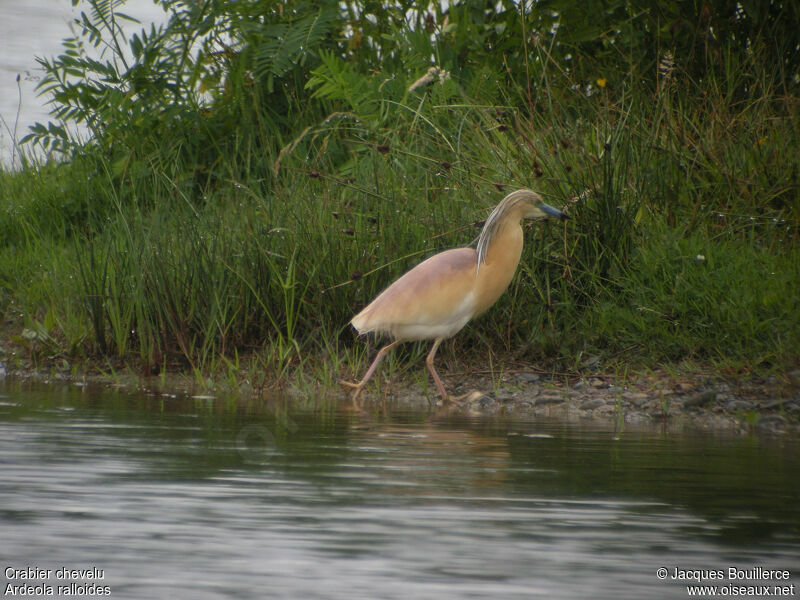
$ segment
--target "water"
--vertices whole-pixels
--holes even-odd
[[[80,15],[81,10],[88,10],[86,3],[73,8],[69,0],[0,0],[0,167],[10,167],[14,158],[14,167],[19,165],[18,158],[14,156],[12,140],[19,140],[30,132],[28,128],[36,122],[47,123],[50,119],[47,98],[38,97],[36,87],[44,74],[35,57],[53,57],[63,52],[62,39],[72,36],[69,23]],[[128,0],[120,10],[145,24],[164,21],[164,12],[151,0]],[[130,34],[139,31],[143,26],[123,22],[124,30]],[[26,152],[30,152],[31,148],[25,147]]]
[[[113,599],[170,598],[686,598],[686,585],[670,579],[673,569],[769,568],[790,570],[789,582],[761,581],[757,583],[794,585],[800,595],[800,448],[796,441],[777,438],[661,434],[658,430],[619,432],[540,421],[525,423],[377,411],[372,417],[324,409],[287,412],[284,404],[134,395],[118,391],[7,385],[0,387],[0,566],[51,569],[49,576],[34,572],[30,581],[6,572],[0,584],[52,585],[57,598],[58,569],[102,570],[103,579],[91,580],[86,572],[65,583],[104,585]],[[670,571],[664,582],[655,575],[662,566]]]

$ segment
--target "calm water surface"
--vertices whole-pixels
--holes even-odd
[[[0,578],[0,584],[64,585],[55,575],[57,569],[100,569],[111,598],[634,598],[686,598],[685,584],[656,578],[658,568],[718,569],[759,567],[790,570],[795,595],[800,595],[800,446],[792,440],[716,435],[666,435],[655,430],[615,432],[538,421],[526,423],[386,412],[365,417],[318,408],[288,412],[280,403],[243,405],[232,400],[157,397],[102,390],[0,384],[0,561],[3,567],[52,569],[50,578]],[[92,584],[85,574],[72,583]]]

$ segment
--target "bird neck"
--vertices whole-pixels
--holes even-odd
[[[507,219],[495,235],[487,249],[486,260],[485,259],[486,266],[495,269],[500,268],[510,271],[512,276],[520,259],[523,246],[523,231],[519,221],[515,219]]]
[[[513,278],[521,256],[523,245],[523,230],[518,220],[508,218],[497,231],[487,249],[485,261],[478,270],[476,286],[479,291],[479,313],[493,304],[505,291]]]

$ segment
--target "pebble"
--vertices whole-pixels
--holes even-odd
[[[645,414],[638,412],[631,412],[624,415],[624,421],[629,424],[639,424],[644,422],[649,419]]]
[[[514,400],[515,396],[510,390],[504,388],[500,388],[495,394],[495,399],[499,402],[508,402]]]
[[[713,389],[708,389],[689,396],[685,398],[682,405],[684,409],[701,407],[711,403],[716,399],[716,391]]]
[[[786,419],[780,415],[767,415],[760,418],[757,425],[757,428],[762,431],[779,433],[784,431],[786,429],[787,423]]]
[[[767,401],[761,403],[759,408],[766,410],[779,409],[783,407],[788,401],[787,399],[775,399]]]
[[[787,377],[792,385],[796,387],[800,387],[800,368],[787,373]]]
[[[552,395],[543,395],[535,399],[534,404],[536,406],[561,403],[565,402],[565,398],[560,395],[556,396]]]
[[[745,400],[740,400],[734,399],[727,402],[726,408],[731,411],[744,410],[750,410],[754,408],[755,404],[752,402]]]
[[[482,396],[477,402],[477,407],[481,410],[490,410],[495,408],[495,402],[490,398],[486,396]]]
[[[645,393],[631,392],[625,392],[622,394],[622,398],[638,408],[642,406],[650,399],[650,395]]]
[[[519,373],[517,376],[517,380],[521,383],[534,383],[539,382],[541,378],[539,374],[533,373]]]
[[[590,398],[582,403],[579,407],[583,410],[593,410],[602,406],[607,403],[603,399],[599,398]]]
[[[485,413],[485,412],[495,410],[497,407],[497,403],[493,398],[476,391],[469,394],[468,398],[461,402],[461,406],[466,408],[474,414]]]

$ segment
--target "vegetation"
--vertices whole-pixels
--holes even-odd
[[[99,359],[153,373],[176,367],[206,373],[249,371],[279,378],[320,364],[356,370],[365,356],[347,324],[353,314],[399,274],[432,252],[473,241],[490,209],[511,189],[530,186],[573,217],[569,222],[537,225],[529,233],[519,275],[499,304],[452,342],[459,356],[484,361],[486,355],[579,371],[590,357],[647,369],[689,361],[744,372],[795,366],[800,356],[800,128],[797,92],[800,82],[800,13],[793,2],[651,2],[598,0],[589,9],[566,0],[525,3],[462,0],[417,11],[411,1],[377,2],[160,0],[170,19],[125,38],[117,25],[126,20],[118,0],[92,0],[61,56],[44,59],[42,91],[52,99],[54,121],[34,126],[25,141],[51,152],[48,161],[28,157],[22,170],[0,172],[0,307],[5,338],[27,349],[32,358]]]

